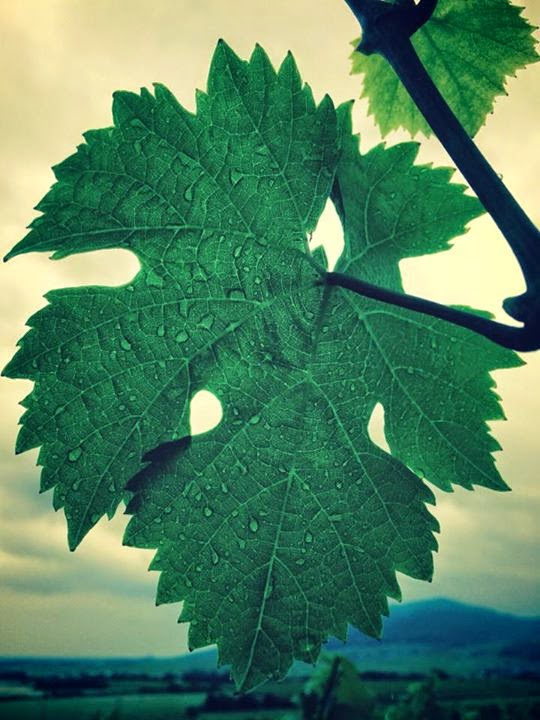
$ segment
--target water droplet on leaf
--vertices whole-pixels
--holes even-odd
[[[214,317],[210,315],[207,315],[202,318],[201,319],[198,324],[199,326],[209,330],[211,329],[214,323]]]
[[[152,270],[147,270],[145,281],[147,286],[160,288],[163,287],[163,279],[156,272]]]
[[[232,300],[245,300],[246,296],[243,290],[239,288],[235,288],[230,290],[227,292],[227,297]]]
[[[82,453],[82,449],[81,447],[77,447],[68,452],[68,460],[71,462],[75,462],[81,457]]]
[[[237,185],[244,177],[244,174],[235,169],[231,169],[229,173],[230,180],[233,185]]]

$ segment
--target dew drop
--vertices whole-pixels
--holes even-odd
[[[126,338],[122,338],[120,342],[121,348],[127,351],[131,350],[132,345],[131,344]]]
[[[258,531],[259,527],[259,523],[257,519],[253,517],[254,518],[251,518],[248,525],[251,532],[255,533]]]
[[[260,414],[256,414],[250,418],[249,422],[251,425],[255,425],[259,423],[261,419],[261,415]]]
[[[227,292],[227,297],[232,300],[245,300],[246,296],[243,290],[239,288],[235,288],[230,290]]]
[[[311,532],[307,531],[305,534],[304,539],[307,544],[311,544],[313,541],[313,536]]]
[[[71,462],[75,462],[81,457],[82,453],[82,449],[81,447],[77,447],[68,452],[68,460]]]
[[[224,494],[226,494],[230,491],[229,490],[228,486],[224,483],[222,481],[221,485],[221,489]]]
[[[207,517],[207,518],[212,516],[213,512],[212,508],[211,508],[208,506],[206,506],[203,511],[204,516]]]
[[[262,144],[256,148],[255,153],[255,154],[265,158],[270,156],[270,150],[268,146]]]
[[[175,337],[175,341],[178,343],[183,343],[187,341],[189,336],[188,335],[186,331],[182,330],[182,331],[178,332],[176,336]]]
[[[199,326],[209,330],[211,329],[214,323],[214,317],[210,315],[207,315],[202,318],[201,319],[198,324]]]
[[[239,258],[243,251],[243,246],[239,245],[234,249],[233,254],[234,258]]]
[[[246,541],[243,539],[239,539],[238,541],[238,545],[241,550],[245,549],[246,545]]]
[[[188,186],[184,192],[184,198],[187,202],[191,202],[193,199],[193,186],[191,185],[189,186]]]
[[[230,181],[232,185],[236,185],[244,178],[244,174],[235,169],[231,169],[229,173]]]
[[[157,335],[160,337],[164,337],[165,333],[165,329],[164,325],[160,325],[157,329]]]
[[[145,281],[147,286],[160,288],[163,287],[163,279],[154,271],[150,269],[146,274]]]
[[[219,561],[219,557],[215,550],[212,550],[211,556],[211,560],[213,565],[217,565]]]
[[[264,590],[264,592],[263,599],[266,600],[271,596],[274,588],[274,583],[272,578],[270,578]]]

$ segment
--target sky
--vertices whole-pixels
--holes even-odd
[[[239,55],[247,58],[258,41],[277,65],[291,48],[302,75],[319,101],[327,91],[336,103],[360,96],[361,79],[349,74],[349,43],[359,32],[346,3],[339,0],[249,0],[18,0],[0,0],[0,90],[3,101],[0,117],[0,140],[3,171],[0,180],[0,251],[3,256],[25,233],[25,227],[36,214],[32,209],[54,181],[50,167],[72,153],[84,130],[111,125],[111,93],[117,89],[137,90],[158,80],[168,86],[185,106],[194,110],[194,88],[204,88],[209,61],[217,40],[223,36]],[[121,537],[127,519],[120,510],[110,523],[104,518],[73,554],[67,550],[64,514],[51,511],[51,494],[38,495],[39,469],[35,467],[37,451],[13,455],[21,399],[31,391],[31,382],[0,379],[0,433],[0,542],[1,602],[0,655],[173,655],[187,650],[185,625],[175,625],[179,606],[153,607],[157,575],[146,571],[152,552],[121,547]],[[475,492],[438,493],[434,513],[442,525],[434,580],[430,585],[399,576],[405,601],[442,596],[520,614],[540,614],[540,566],[538,554],[539,483],[540,353],[527,354],[525,367],[495,373],[508,421],[492,423],[492,430],[503,448],[496,461],[512,492],[500,494],[480,489]],[[521,274],[504,240],[488,217],[475,220],[449,253],[402,262],[406,290],[446,303],[466,304],[491,310],[502,321],[501,300],[522,290]],[[24,331],[25,320],[45,303],[43,296],[49,289],[89,284],[124,284],[137,272],[137,261],[125,251],[103,251],[53,262],[44,254],[21,255],[0,268],[0,366],[6,365]],[[495,111],[477,137],[478,144],[535,222],[540,221],[534,149],[540,147],[540,63],[508,81],[509,96],[497,100]],[[356,101],[353,118],[364,151],[381,141],[364,101]],[[343,239],[330,208],[316,230],[334,258]],[[419,160],[443,166],[451,163],[435,139],[423,143]],[[212,408],[204,403],[192,415],[195,430],[213,421]],[[529,21],[540,25],[540,1],[523,1]],[[408,138],[400,132],[385,138],[390,145]]]

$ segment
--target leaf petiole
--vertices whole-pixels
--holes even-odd
[[[424,117],[508,242],[521,268],[527,289],[523,295],[504,301],[505,311],[525,324],[523,328],[516,328],[482,318],[480,324],[477,316],[450,308],[418,298],[407,300],[408,296],[378,288],[379,299],[439,317],[471,329],[506,347],[518,350],[534,350],[540,348],[540,233],[467,133],[433,82],[410,41],[410,36],[429,19],[437,4],[437,0],[423,0],[417,5],[407,0],[394,5],[378,0],[345,0],[362,26],[363,35],[358,50],[367,54],[378,53],[386,58]],[[365,294],[360,288],[364,284],[354,280],[345,282],[344,275],[339,282],[332,282]]]
[[[540,337],[536,329],[526,325],[522,327],[510,326],[467,311],[452,307],[409,294],[396,292],[339,272],[327,272],[324,279],[326,285],[342,287],[358,294],[387,303],[445,320],[454,324],[471,330],[483,336],[504,347],[520,351],[531,351],[540,349]]]

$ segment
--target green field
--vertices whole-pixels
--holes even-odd
[[[66,698],[26,699],[5,701],[0,704],[0,717],[5,720],[185,720],[187,708],[202,706],[206,697],[205,692],[137,694],[129,690],[126,683],[118,683],[117,691],[123,686],[124,693],[109,690],[109,694]],[[436,690],[437,700],[445,707],[459,711],[461,717],[500,718],[511,720],[537,720],[540,716],[540,682],[531,680],[503,679],[449,679],[437,681]],[[375,719],[383,719],[386,708],[397,703],[411,685],[409,680],[388,680],[366,681],[364,685],[376,700]],[[285,710],[268,710],[259,709],[240,712],[199,712],[196,720],[279,720],[289,713]],[[303,684],[299,679],[272,684],[264,690],[294,699],[298,697]]]
[[[205,694],[195,693],[191,694],[174,694],[102,696],[78,698],[72,698],[5,701],[0,706],[0,714],[3,720],[93,720],[103,719],[111,717],[115,720],[141,719],[152,720],[172,720],[185,718],[185,711],[189,706],[200,705],[205,700]]]

